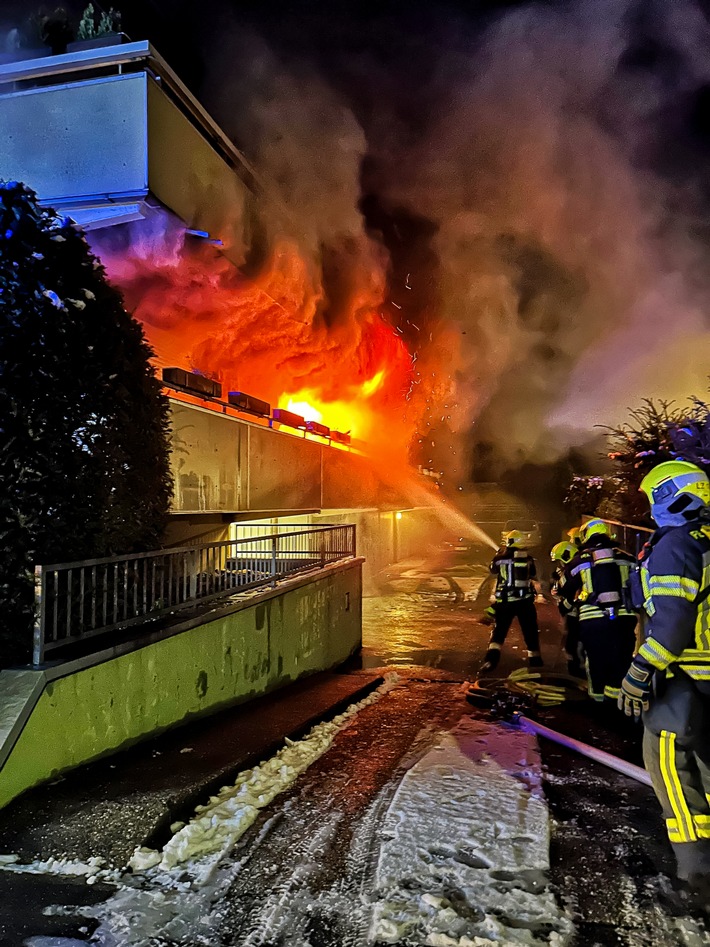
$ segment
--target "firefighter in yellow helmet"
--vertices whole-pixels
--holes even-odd
[[[565,630],[565,649],[568,673],[575,676],[585,678],[585,673],[580,664],[579,645],[579,619],[576,606],[568,604],[565,598],[565,584],[567,580],[567,568],[578,553],[578,547],[571,542],[562,541],[553,546],[550,553],[550,557],[553,564],[551,591],[557,603]]]
[[[505,546],[496,554],[489,569],[496,578],[495,597],[495,623],[485,658],[480,670],[484,672],[494,669],[498,665],[503,644],[514,618],[519,621],[527,650],[528,663],[530,667],[539,667],[543,665],[539,645],[539,636],[535,597],[536,564],[534,560],[525,547],[525,536],[518,530],[512,530],[505,535]]]
[[[677,859],[678,873],[706,902],[710,900],[710,485],[707,475],[696,465],[683,461],[668,461],[653,468],[640,485],[650,502],[652,515],[658,527],[641,555],[638,581],[632,583],[635,597],[648,615],[644,641],[633,660],[621,688],[619,707],[632,716],[644,715],[644,760],[665,816],[668,835]]]
[[[579,640],[585,653],[589,696],[599,703],[607,702],[612,710],[618,699],[620,685],[634,651],[637,618],[629,602],[626,587],[636,561],[631,555],[616,547],[606,523],[596,517],[588,521],[580,529],[581,549],[567,568],[562,599],[563,610],[577,609],[579,623]]]

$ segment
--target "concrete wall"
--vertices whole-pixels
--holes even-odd
[[[237,605],[225,606],[214,620],[191,623],[166,637],[121,654],[100,655],[44,671],[1,672],[0,691],[12,692],[13,674],[22,675],[22,686],[32,697],[5,707],[4,743],[0,743],[0,807],[30,787],[88,761],[110,753],[195,716],[204,715],[279,687],[299,677],[340,664],[361,645],[361,562],[356,560],[329,567],[315,577],[303,577]],[[0,736],[3,732],[3,708],[0,696]],[[15,726],[6,726],[13,713],[16,719]]]
[[[192,228],[203,229],[224,241],[225,254],[237,267],[243,264],[253,238],[251,231],[263,212],[258,199],[216,148],[210,129],[188,117],[185,105],[177,106],[168,70],[162,69],[161,86],[145,70],[98,78],[64,72],[69,81],[0,93],[0,178],[24,181],[37,191],[40,198],[91,228],[121,222],[115,212],[123,207],[126,220],[136,219],[148,212],[149,191]],[[116,57],[143,46],[148,57],[148,43],[114,47]]]
[[[235,265],[243,265],[251,242],[250,221],[257,212],[255,197],[205,138],[202,130],[198,130],[152,78],[147,83],[148,181],[151,192],[191,227],[204,230],[223,240],[226,254]]]
[[[141,193],[148,189],[147,144],[147,75],[131,74],[12,92],[0,95],[0,124],[4,132],[0,138],[0,177],[23,181],[38,192],[41,199],[55,203],[95,195]]]

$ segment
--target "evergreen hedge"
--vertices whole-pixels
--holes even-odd
[[[19,182],[0,183],[0,666],[28,660],[33,620],[33,565],[145,550],[159,546],[165,525],[172,489],[169,467],[169,408],[149,359],[153,354],[137,321],[125,311],[120,293],[107,281],[104,269],[89,248],[82,233],[71,222],[38,205],[35,192]]]

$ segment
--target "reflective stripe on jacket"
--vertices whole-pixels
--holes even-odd
[[[511,547],[507,547],[495,556],[490,567],[491,572],[497,577],[495,593],[496,602],[516,601],[535,595],[532,581],[536,575],[536,568],[534,559],[524,550],[517,550]]]
[[[627,602],[624,590],[634,565],[634,559],[623,550],[610,546],[608,537],[598,536],[591,539],[568,565],[566,581],[563,586],[565,605],[569,608],[577,606],[580,621],[620,616],[630,616],[635,614]]]
[[[646,638],[637,655],[658,670],[668,670],[672,675],[673,665],[680,668],[696,681],[710,683],[710,522],[706,518],[678,527],[668,527],[658,530],[646,548],[640,567],[641,586],[644,594],[644,608],[649,618]]]

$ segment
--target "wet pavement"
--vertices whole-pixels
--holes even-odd
[[[378,672],[353,670],[348,673],[325,673],[301,680],[279,692],[168,732],[124,752],[73,771],[62,778],[28,792],[0,811],[0,854],[15,854],[23,865],[54,859],[86,861],[100,857],[103,867],[123,867],[137,846],[162,844],[169,836],[171,823],[190,816],[195,806],[245,769],[272,755],[282,746],[285,735],[296,740],[325,716],[332,716],[376,687],[383,680]],[[84,877],[5,872],[0,874],[0,947],[19,947],[30,934],[83,937],[96,926],[91,921],[43,912],[53,904],[86,905],[105,899],[115,889],[110,885],[87,886]]]
[[[358,901],[368,901],[379,850],[381,820],[397,788],[401,775],[429,748],[437,732],[451,728],[468,709],[459,685],[442,681],[436,685],[414,681],[408,687],[394,691],[383,700],[359,712],[356,724],[343,731],[330,751],[312,765],[279,805],[280,816],[265,834],[263,829],[274,814],[267,810],[240,843],[230,859],[233,865],[248,857],[248,871],[238,871],[207,924],[218,937],[215,944],[309,944],[315,947],[365,943],[369,919],[367,910],[358,910]]]
[[[474,678],[486,652],[491,629],[481,622],[482,612],[488,605],[492,585],[487,568],[493,553],[488,547],[473,545],[461,551],[447,547],[433,551],[431,555],[392,566],[378,577],[378,595],[365,598],[363,602],[363,644],[361,663],[363,667],[398,666],[423,666],[452,672],[464,679]],[[548,602],[538,606],[541,651],[547,667],[561,672],[567,669],[556,606]],[[505,644],[496,676],[505,676],[525,663],[525,647],[518,623],[514,622]]]
[[[462,683],[473,678],[485,652],[490,631],[480,620],[488,599],[485,582],[490,551],[480,546],[459,550],[449,547],[389,569],[379,577],[379,594],[363,602],[363,654],[341,673],[297,685],[291,694],[273,694],[259,703],[185,728],[81,771],[58,784],[37,790],[0,815],[0,852],[17,851],[27,860],[42,854],[101,855],[122,864],[138,842],[156,844],[165,840],[170,823],[242,768],[271,753],[282,735],[302,733],[315,718],[326,718],[375,683],[388,667],[398,671],[406,684],[360,712],[355,723],[339,733],[332,747],[266,808],[223,863],[221,895],[182,930],[179,921],[144,942],[154,947],[246,947],[308,944],[312,947],[346,947],[364,944],[372,869],[379,843],[378,826],[403,773],[429,746],[437,733],[467,714],[487,716],[467,703]],[[672,860],[655,798],[650,789],[543,740],[541,744],[546,795],[553,820],[551,879],[561,902],[574,919],[577,930],[573,947],[688,944],[675,930],[673,915],[685,911],[669,883]],[[108,896],[111,886],[88,888],[83,880],[3,874],[0,902],[0,946],[20,947],[29,933],[64,934],[85,942],[96,922],[79,914],[41,916],[42,905],[54,903],[79,905]],[[539,712],[541,722],[639,763],[639,733],[625,727],[619,733],[586,704],[572,704]],[[549,669],[565,670],[561,633],[553,605],[539,606],[542,654]],[[518,627],[512,627],[496,677],[523,665],[524,645]],[[123,809],[125,823],[113,819]],[[313,702],[318,684],[321,702]]]

